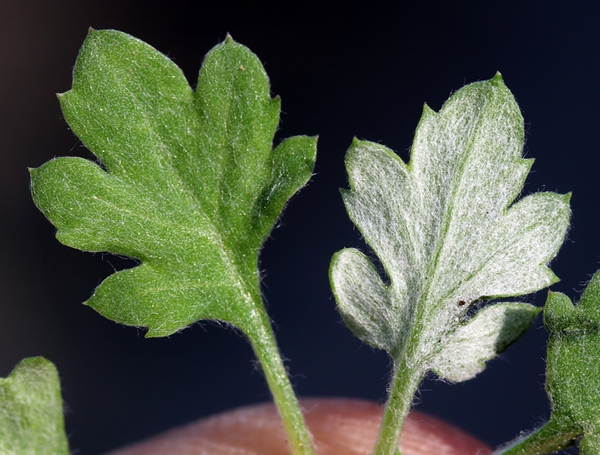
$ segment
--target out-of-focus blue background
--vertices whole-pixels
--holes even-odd
[[[345,246],[362,246],[359,235],[347,218],[337,189],[346,186],[343,156],[354,136],[386,144],[406,159],[424,101],[437,110],[452,92],[469,82],[489,78],[500,70],[523,110],[526,126],[525,154],[536,159],[524,193],[541,190],[572,191],[573,222],[567,241],[552,267],[563,281],[552,287],[575,297],[598,266],[600,255],[598,155],[600,148],[600,4],[588,1],[499,1],[279,2],[87,0],[3,0],[0,7],[0,376],[5,376],[24,356],[43,355],[56,363],[61,375],[71,444],[75,453],[94,455],[185,422],[242,405],[268,400],[269,394],[248,346],[240,334],[214,323],[202,323],[166,339],[144,339],[142,330],[115,325],[81,304],[103,278],[126,263],[109,255],[83,253],[64,247],[53,238],[53,228],[34,207],[29,196],[27,167],[38,166],[54,156],[87,154],[64,122],[54,93],[70,89],[72,65],[89,28],[115,28],[139,37],[175,60],[193,85],[204,54],[228,33],[258,54],[271,78],[273,94],[282,95],[283,116],[278,138],[299,134],[320,135],[316,173],[309,186],[293,199],[280,224],[264,247],[261,264],[265,271],[264,290],[280,344],[297,391],[303,396],[348,396],[384,401],[389,362],[385,354],[360,344],[340,322],[328,283],[327,270],[331,254]],[[427,379],[417,399],[419,408],[445,418],[495,445],[539,424],[549,413],[543,388],[545,332],[539,319],[533,329],[476,379],[454,386]],[[545,291],[526,299],[542,306]]]

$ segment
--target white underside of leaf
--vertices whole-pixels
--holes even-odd
[[[451,381],[458,382],[470,379],[485,368],[485,362],[493,357],[515,341],[528,328],[541,309],[531,305],[522,303],[500,303],[481,309],[474,318],[465,323],[460,325],[440,343],[441,350],[428,367],[441,376]]]
[[[365,257],[353,251],[338,253],[332,262],[331,272],[332,286],[342,314],[360,338],[397,356],[402,354],[409,338],[413,347],[410,362],[419,371],[438,354],[440,341],[459,333],[460,322],[471,303],[482,297],[516,296],[533,292],[558,280],[546,265],[555,255],[564,238],[570,215],[567,196],[550,193],[537,193],[513,204],[521,189],[532,162],[521,157],[523,139],[523,120],[513,97],[497,76],[489,81],[469,85],[452,96],[438,114],[426,107],[416,133],[408,166],[390,150],[381,145],[356,140],[347,154],[347,167],[351,188],[343,194],[348,213],[383,265],[389,284],[385,284]],[[496,337],[503,326],[496,323]],[[456,373],[456,377],[467,378],[464,373]]]

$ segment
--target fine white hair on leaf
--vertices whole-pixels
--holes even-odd
[[[538,310],[530,305],[519,303],[501,303],[480,310],[475,317],[465,323],[464,316],[473,303],[482,298],[512,297],[532,293],[559,280],[547,265],[553,259],[564,239],[570,218],[569,196],[544,191],[517,200],[533,161],[522,157],[523,139],[523,119],[514,98],[499,74],[490,80],[471,84],[454,93],[438,113],[426,106],[416,131],[409,163],[405,163],[392,151],[380,144],[355,140],[348,151],[346,161],[350,189],[341,192],[350,217],[380,261],[390,284],[383,282],[375,267],[367,257],[355,249],[341,250],[332,259],[330,271],[331,284],[342,316],[353,332],[367,343],[390,352],[396,363],[401,361],[422,375],[431,370],[453,382],[470,379],[484,368],[484,363],[517,339],[533,321]]]

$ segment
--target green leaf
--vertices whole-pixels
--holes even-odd
[[[149,328],[147,336],[167,336],[201,319],[215,319],[232,323],[248,333],[256,323],[258,306],[262,306],[257,268],[258,253],[289,198],[310,179],[314,164],[316,139],[307,137],[292,137],[271,149],[279,118],[280,100],[270,98],[268,78],[258,58],[243,46],[228,38],[206,56],[194,92],[179,69],[173,62],[147,44],[121,32],[92,30],[80,51],[74,71],[73,89],[59,97],[65,117],[75,134],[102,163],[96,163],[80,158],[59,158],[31,171],[34,202],[57,228],[57,238],[66,245],[92,252],[106,251],[140,260],[139,266],[113,274],[100,285],[87,303],[106,317],[124,324]]]
[[[260,362],[288,435],[291,452],[297,455],[313,454],[309,433],[280,356],[261,296],[257,254],[291,196],[310,179],[314,165],[317,139],[303,136],[289,138],[271,149],[281,110],[279,98],[271,99],[268,78],[257,56],[229,37],[205,56],[195,92],[173,62],[147,44],[121,32],[91,30],[75,64],[72,90],[59,96],[64,115],[72,130],[101,163],[78,158],[59,158],[31,171],[33,201],[57,228],[57,238],[66,245],[92,252],[105,251],[138,259],[140,265],[111,275],[99,286],[87,303],[101,314],[119,323],[148,328],[147,337],[167,336],[199,320],[212,319],[234,324],[246,334]]]
[[[65,455],[69,453],[67,440],[64,428],[62,404],[58,374],[53,364],[44,358],[39,357],[25,359],[19,363],[7,378],[0,378],[0,453],[4,455]]]
[[[576,307],[566,295],[556,292],[549,292],[544,311],[544,322],[549,334],[547,354],[546,388],[551,404],[551,416],[548,422],[533,432],[518,438],[508,445],[494,452],[495,455],[524,455],[553,453],[576,445],[579,441],[579,453],[583,455],[597,455],[600,451],[600,361],[600,270],[591,280]]]
[[[549,293],[544,314],[544,322],[549,333],[547,364],[547,381],[546,386],[552,409],[551,421],[565,434],[571,434],[575,431],[580,435],[585,435],[580,447],[581,453],[587,455],[600,453],[600,367],[600,272],[596,272],[578,303],[575,307],[568,297],[560,293]]]
[[[469,379],[482,370],[484,362],[518,338],[533,320],[538,310],[524,304],[501,304],[482,311],[481,315],[471,320],[471,307],[480,300],[529,294],[559,280],[547,266],[562,244],[570,217],[569,196],[547,192],[534,194],[516,201],[533,161],[522,158],[523,120],[516,102],[499,74],[491,80],[468,85],[454,94],[437,114],[426,106],[413,141],[410,163],[406,164],[394,152],[379,144],[355,140],[347,153],[346,164],[351,189],[341,192],[348,212],[383,267],[384,279],[366,256],[353,249],[342,250],[333,257],[330,270],[331,283],[341,314],[355,334],[371,345],[389,351],[395,362],[395,374],[379,441],[385,440],[375,453],[391,453],[397,442],[397,431],[385,429],[400,423],[408,411],[413,394],[426,371],[436,371],[446,379],[457,381]]]

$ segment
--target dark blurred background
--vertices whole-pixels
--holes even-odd
[[[30,201],[27,170],[59,155],[87,155],[62,118],[54,93],[70,89],[72,66],[89,27],[119,29],[144,40],[175,60],[193,85],[204,54],[229,33],[260,56],[271,79],[273,93],[281,95],[284,107],[279,138],[299,134],[320,135],[316,173],[310,185],[295,197],[263,250],[264,288],[280,345],[297,391],[301,396],[345,396],[384,401],[389,362],[385,354],[360,344],[340,322],[328,283],[327,270],[331,254],[345,246],[362,246],[359,235],[346,216],[337,188],[346,186],[343,156],[353,136],[383,143],[406,158],[424,101],[437,110],[452,92],[467,83],[492,77],[498,69],[518,100],[526,121],[526,156],[537,158],[524,193],[545,190],[572,193],[573,222],[567,241],[552,266],[562,281],[552,288],[576,297],[598,265],[600,246],[598,205],[600,184],[596,177],[599,147],[600,119],[600,3],[589,1],[499,1],[277,2],[87,0],[2,0],[0,6],[0,376],[6,376],[23,357],[42,355],[55,362],[60,372],[67,414],[66,423],[74,453],[94,455],[189,421],[238,406],[269,400],[269,394],[248,345],[240,334],[208,321],[165,339],[144,339],[143,330],[115,325],[81,304],[106,275],[125,264],[111,255],[81,253],[61,245],[53,238],[53,229]],[[492,444],[499,444],[540,423],[549,412],[543,387],[545,332],[539,319],[534,328],[476,379],[455,386],[427,379],[418,397],[418,408],[449,420]],[[542,306],[545,290],[526,299]]]

